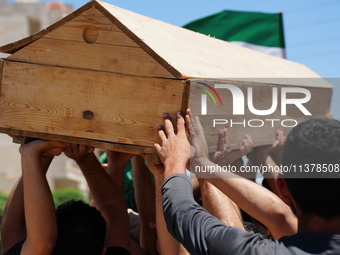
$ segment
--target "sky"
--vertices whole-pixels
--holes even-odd
[[[332,78],[328,81],[334,86],[331,110],[335,118],[340,119],[340,17],[339,13],[340,9],[340,0],[286,0],[282,1],[264,0],[237,0],[232,1],[228,0],[173,0],[169,1],[151,0],[105,0],[105,2],[153,18],[178,26],[182,26],[194,20],[225,10],[252,11],[271,13],[283,12],[283,17],[287,59],[306,65],[323,78]],[[79,8],[88,1],[79,0],[65,1],[74,5],[74,9]]]

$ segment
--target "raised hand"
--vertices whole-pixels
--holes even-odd
[[[165,131],[159,129],[159,136],[162,142],[162,145],[156,143],[154,146],[161,160],[165,166],[166,171],[165,175],[167,176],[176,173],[185,173],[186,165],[190,157],[190,145],[187,138],[185,130],[184,121],[183,117],[179,114],[177,114],[177,134],[175,134],[173,125],[169,119],[165,119],[164,123]]]
[[[241,147],[240,152],[241,150],[242,155],[246,155],[251,152],[254,146],[254,144],[250,135],[245,135],[241,143]]]
[[[267,157],[271,156],[277,165],[281,164],[282,156],[282,151],[286,138],[286,136],[284,135],[282,130],[277,130],[276,133],[276,138],[272,145],[264,146],[257,147],[248,157],[248,158],[257,164],[263,164]]]
[[[231,164],[243,156],[248,154],[253,150],[254,144],[250,135],[245,135],[241,141],[240,144],[240,149],[231,151],[230,149],[224,150],[223,152],[219,151],[216,152],[214,156],[215,160],[218,164],[222,166]],[[226,128],[220,132],[220,136],[219,140],[221,140],[229,143],[222,146],[226,146],[223,148],[229,148],[230,144],[229,131],[228,133]]]
[[[213,159],[215,163],[219,162],[222,158],[223,159],[230,150],[230,143],[231,145],[230,139],[229,132],[227,128],[224,128],[220,130],[219,135],[217,147],[217,151],[214,154],[214,155]]]
[[[190,145],[191,143],[190,152],[190,162],[191,166],[200,165],[202,165],[205,161],[209,159],[208,145],[207,144],[203,128],[198,117],[199,116],[193,116],[190,110],[187,110],[186,120],[189,134],[190,134]]]
[[[88,155],[93,153],[95,148],[90,146],[83,145],[77,144],[71,144],[65,149],[64,154],[68,157],[75,160],[77,162],[82,160],[88,156]]]
[[[160,177],[163,178],[164,174],[165,168],[163,164],[156,164],[148,163],[148,168],[152,174],[156,177]]]
[[[108,164],[112,164],[124,167],[131,159],[134,155],[134,154],[125,153],[121,152],[111,151],[106,151]]]
[[[59,142],[55,141],[35,140],[25,144],[21,145],[19,149],[19,151],[22,155],[27,152],[31,155],[49,158],[53,158],[53,156],[57,156],[61,154],[65,149],[68,145],[67,143]]]

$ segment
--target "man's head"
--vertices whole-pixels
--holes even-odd
[[[103,250],[106,232],[106,224],[104,219],[101,214],[97,209],[86,204],[81,201],[69,201],[59,206],[56,211],[58,228],[58,240],[53,255],[100,255]]]
[[[327,218],[332,218],[340,215],[340,155],[340,122],[333,119],[311,119],[301,123],[294,128],[292,130],[288,136],[283,151],[283,165],[289,167],[295,167],[297,171],[303,170],[303,175],[291,172],[284,174],[289,191],[291,195],[298,205],[301,211],[305,215],[315,215]],[[319,176],[323,178],[309,178]],[[309,173],[306,172],[309,167]]]

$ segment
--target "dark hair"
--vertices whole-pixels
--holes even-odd
[[[310,168],[309,172],[302,171],[303,173],[284,172],[285,179],[292,196],[302,211],[306,215],[310,215],[314,214],[326,218],[332,218],[340,215],[340,173],[339,169],[340,161],[340,122],[333,119],[310,119],[301,123],[292,129],[287,138],[283,151],[283,165],[289,167],[295,166],[298,170]],[[324,173],[320,173],[316,167],[321,167],[326,166]],[[311,174],[311,167],[315,168]]]
[[[106,232],[106,223],[100,212],[95,208],[81,201],[77,201],[71,200],[60,205],[56,210],[58,229],[58,238],[56,246],[52,255],[99,255],[104,247]]]

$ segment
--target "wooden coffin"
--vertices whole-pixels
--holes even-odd
[[[206,92],[196,87],[222,83],[235,85],[245,93],[248,87],[254,87],[254,106],[265,109],[269,107],[272,101],[272,88],[293,87],[306,88],[311,92],[312,98],[305,106],[311,111],[312,116],[301,115],[294,107],[288,110],[285,119],[294,118],[301,122],[304,118],[326,116],[329,111],[332,87],[312,71],[303,65],[257,52],[137,14],[99,1],[91,1],[53,25],[29,37],[1,47],[0,51],[12,55],[0,61],[0,132],[15,136],[17,142],[24,142],[25,137],[48,139],[85,144],[105,149],[128,152],[137,154],[146,153],[150,161],[156,161],[154,143],[159,142],[157,126],[163,123],[162,113],[174,113],[178,110],[185,111],[188,107],[193,109],[194,114],[201,115],[201,96]],[[229,119],[234,117],[230,107],[233,99],[231,95],[223,92],[224,107],[217,108],[212,101],[207,100],[208,114],[202,117],[210,150],[216,149],[216,136],[220,127],[211,127],[211,121],[217,116]],[[256,145],[272,144],[277,126],[261,128],[241,127],[234,128],[227,125],[230,129],[234,149],[238,148],[238,142],[245,133],[251,134]],[[245,107],[244,115],[235,117],[247,120],[257,118]],[[279,106],[276,112],[260,118],[281,118]]]

